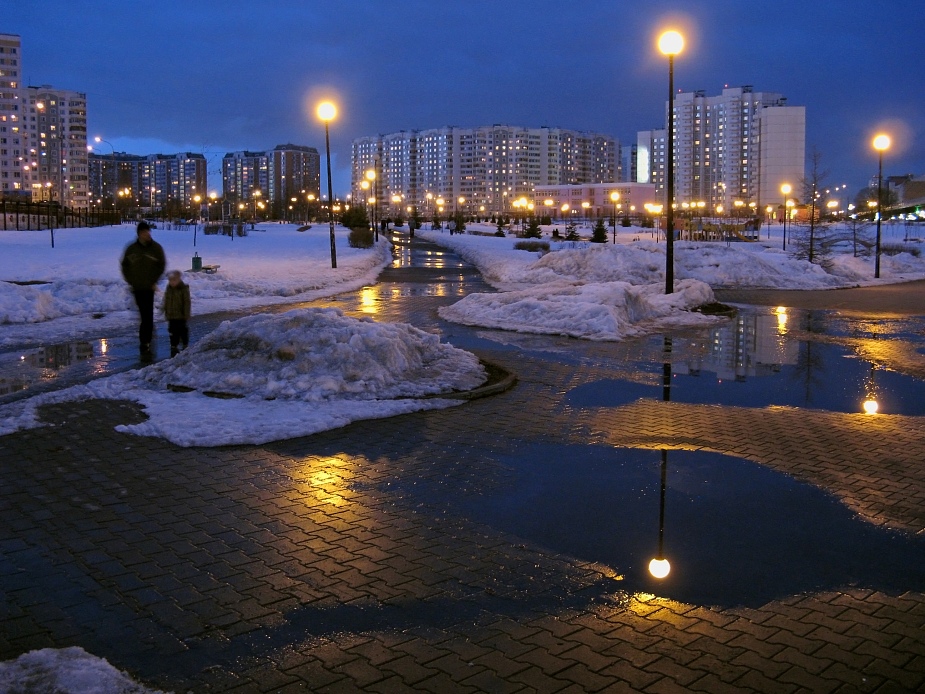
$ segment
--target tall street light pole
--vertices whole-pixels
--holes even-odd
[[[112,179],[110,192],[111,192],[113,202],[114,210],[116,209],[116,194],[117,180],[116,161],[114,147],[111,143],[98,136],[94,138],[94,142],[105,144],[109,146],[111,150],[111,157]]]
[[[883,166],[883,152],[890,147],[891,141],[888,135],[880,134],[873,139],[873,148],[878,151],[879,158],[878,173],[878,185],[876,239],[875,262],[875,278],[880,278],[881,238],[881,225],[883,206],[883,188],[882,184],[883,180],[882,170]]]
[[[664,32],[659,38],[658,45],[661,52],[669,57],[669,90],[667,136],[667,158],[666,205],[667,209],[666,220],[666,294],[673,294],[674,272],[674,230],[673,209],[674,187],[674,121],[673,114],[674,92],[674,56],[680,53],[684,45],[684,40],[679,32],[672,30]]]
[[[617,243],[616,242],[616,226],[617,204],[620,198],[620,192],[614,191],[610,193],[610,198],[613,204],[613,215],[612,219],[613,235],[613,244]]]
[[[788,211],[789,194],[791,193],[792,189],[790,185],[785,183],[780,188],[781,192],[784,196],[783,205],[783,235],[782,250],[786,250],[787,221]]]
[[[329,102],[322,102],[317,109],[317,115],[324,122],[325,130],[325,135],[327,167],[328,200],[330,231],[330,243],[331,265],[333,269],[337,267],[336,261],[334,208],[331,161],[329,134],[329,123],[336,115],[337,111],[335,105]]]

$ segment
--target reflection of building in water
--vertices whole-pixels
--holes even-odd
[[[56,370],[93,357],[93,346],[88,342],[73,343],[47,346],[37,349],[30,353],[25,355],[25,361],[30,367]]]
[[[48,346],[32,350],[27,353],[7,354],[0,357],[0,396],[25,390],[38,381],[55,378],[59,370],[74,364],[94,357],[93,345],[89,341]]]
[[[673,362],[674,373],[698,375],[701,370],[714,372],[720,380],[731,379],[743,381],[747,378],[777,373],[783,364],[796,364],[799,348],[798,342],[786,338],[786,320],[782,321],[779,315],[748,313],[738,313],[730,323],[710,330],[706,338],[699,340],[691,340],[678,351],[681,357]]]

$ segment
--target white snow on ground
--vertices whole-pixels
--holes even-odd
[[[474,355],[441,342],[437,336],[405,324],[379,323],[347,317],[337,309],[299,309],[280,314],[261,314],[226,322],[178,356],[138,370],[126,372],[7,406],[8,414],[0,424],[0,435],[25,426],[39,426],[35,410],[40,404],[94,398],[127,399],[143,404],[149,419],[141,424],[117,427],[121,431],[148,436],[160,436],[180,446],[212,446],[234,444],[254,444],[306,435],[345,425],[353,421],[454,405],[461,401],[444,398],[421,398],[470,390],[486,382],[487,373]]]
[[[471,355],[448,347],[408,326],[355,321],[335,312],[290,313],[277,316],[254,316],[224,325],[175,359],[57,393],[39,396],[0,408],[0,434],[38,425],[37,405],[57,400],[101,397],[131,399],[144,405],[150,420],[123,430],[164,437],[180,445],[214,445],[263,442],[313,433],[361,419],[453,404],[445,399],[419,399],[423,395],[470,389],[483,374]],[[759,243],[676,243],[676,292],[663,295],[665,248],[644,229],[619,230],[619,244],[552,243],[550,254],[514,250],[515,238],[423,231],[419,234],[451,248],[478,267],[500,293],[470,295],[440,311],[450,321],[530,333],[562,334],[597,340],[615,340],[718,320],[689,310],[714,299],[711,287],[738,286],[810,289],[874,283],[871,259],[840,252],[833,259],[831,273],[780,250],[775,238]],[[107,228],[57,230],[53,249],[48,232],[0,232],[0,279],[49,282],[41,285],[0,284],[0,345],[60,341],[87,334],[105,335],[134,328],[138,320],[118,269],[123,247],[135,238],[133,225]],[[389,261],[388,240],[371,249],[351,249],[346,242],[346,229],[337,229],[337,269],[330,268],[329,228],[323,224],[301,233],[291,224],[262,224],[245,237],[205,236],[200,232],[193,247],[192,230],[155,229],[153,237],[165,246],[169,267],[188,269],[195,251],[206,265],[221,265],[216,275],[186,272],[195,314],[327,296],[371,283]],[[925,277],[925,259],[903,254],[882,257],[882,283]],[[203,394],[206,390],[246,396],[234,399],[217,399]],[[189,393],[171,392],[167,385],[195,388]],[[489,225],[473,225],[473,230],[492,231]]]
[[[128,675],[117,670],[105,660],[91,655],[78,646],[61,649],[45,649],[30,651],[11,661],[0,662],[0,692],[15,692],[29,694],[164,694],[159,690],[149,689],[132,680]]]
[[[133,300],[120,272],[119,263],[124,247],[135,239],[134,224],[111,227],[55,230],[55,247],[51,248],[49,231],[0,231],[0,326],[0,346],[30,342],[59,340],[87,334],[106,334],[116,328],[127,329],[137,324]],[[197,234],[194,247],[192,230],[153,229],[153,238],[164,247],[169,269],[191,270],[193,254],[197,252],[205,265],[220,265],[217,273],[184,272],[184,281],[190,285],[194,315],[236,309],[315,299],[358,288],[375,281],[376,276],[391,260],[388,242],[383,239],[372,249],[349,248],[346,229],[336,227],[337,268],[331,268],[329,226],[317,224],[302,233],[295,224],[259,224],[244,237]],[[159,307],[162,294],[158,292],[155,303]],[[10,282],[43,282],[25,285]]]

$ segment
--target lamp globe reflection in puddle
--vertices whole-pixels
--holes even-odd
[[[663,550],[664,540],[664,524],[668,453],[667,449],[661,449],[660,481],[659,528],[657,556],[649,562],[648,568],[651,575],[657,579],[664,579],[670,573],[670,563],[665,559]],[[666,335],[663,346],[664,359],[663,368],[663,402],[670,402],[670,396],[672,373],[671,355],[672,351],[672,339]]]

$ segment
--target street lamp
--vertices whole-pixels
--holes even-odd
[[[114,210],[116,206],[116,189],[117,183],[116,164],[114,146],[109,142],[97,136],[93,139],[97,143],[107,144],[111,149],[112,182],[111,184],[110,191],[112,195]]]
[[[882,177],[883,152],[890,147],[891,141],[889,136],[885,134],[878,134],[873,140],[872,144],[874,148],[878,153],[878,187],[877,210],[876,242],[875,263],[875,278],[880,278],[881,237],[881,223],[883,208],[882,189],[883,175]]]
[[[337,111],[335,105],[330,102],[322,102],[317,108],[317,116],[324,122],[327,166],[328,199],[330,232],[330,242],[331,264],[332,268],[337,268],[334,225],[333,192],[331,169],[331,160],[329,134],[329,122],[336,117]]]
[[[620,199],[620,193],[616,191],[612,191],[610,195],[610,199],[613,204],[613,214],[612,218],[613,234],[613,244],[617,243],[616,242],[616,225],[617,207],[617,203]]]
[[[669,64],[669,91],[667,139],[667,179],[666,250],[666,294],[673,293],[674,267],[673,249],[674,235],[673,204],[674,190],[674,133],[673,120],[674,88],[673,84],[674,56],[680,53],[684,45],[684,39],[679,32],[672,30],[663,33],[658,40],[658,47],[663,54],[668,56]]]
[[[788,206],[788,197],[792,190],[791,186],[789,184],[783,183],[780,188],[781,192],[784,196],[783,215],[783,235],[782,250],[786,250],[786,238]]]
[[[373,169],[369,169],[364,173],[367,180],[367,185],[371,190],[371,198],[373,207],[372,224],[374,232],[374,239],[378,242],[378,222],[376,218],[377,216],[377,191],[375,186],[376,176],[376,171]]]

